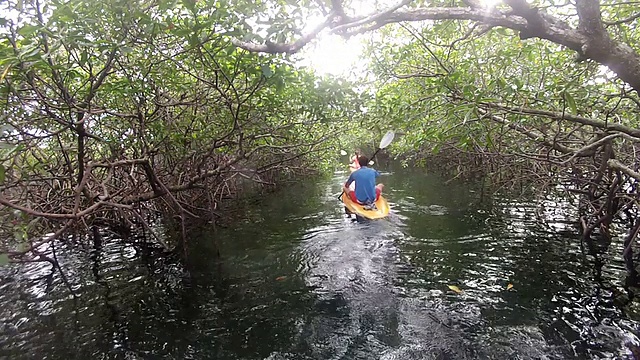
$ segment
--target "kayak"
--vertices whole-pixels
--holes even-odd
[[[344,204],[345,208],[350,212],[362,217],[369,219],[378,219],[386,217],[389,213],[390,209],[389,205],[385,198],[382,196],[379,197],[375,204],[377,209],[371,210],[365,210],[364,205],[354,202],[347,194],[343,193],[341,199]]]

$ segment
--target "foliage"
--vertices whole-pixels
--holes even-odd
[[[373,55],[378,61],[372,65],[376,75],[386,83],[378,88],[376,112],[393,120],[395,126],[406,130],[407,134],[399,145],[399,152],[420,149],[420,155],[439,152],[445,143],[463,151],[505,152],[505,150],[527,152],[520,135],[504,131],[505,124],[482,120],[477,108],[491,104],[499,104],[506,107],[519,107],[541,109],[560,113],[564,112],[589,117],[611,112],[615,105],[618,110],[634,111],[633,101],[617,104],[610,95],[625,85],[605,80],[602,68],[591,62],[576,64],[570,51],[558,51],[557,46],[548,42],[531,40],[524,42],[497,29],[488,31],[481,38],[459,42],[452,49],[449,44],[454,43],[469,24],[446,22],[419,29],[404,26],[388,37],[414,37],[415,41],[400,47],[371,45]],[[511,114],[506,118],[520,125],[539,129],[556,125],[555,131],[567,131],[575,126],[569,123],[555,123],[536,117],[526,117],[521,114]],[[440,44],[425,40],[437,38]]]
[[[316,77],[311,71],[297,68],[285,57],[252,53],[232,45],[228,36],[252,29],[245,14],[272,5],[268,2],[135,1],[111,0],[100,2],[81,0],[39,2],[18,0],[5,3],[6,17],[0,20],[1,115],[5,124],[1,134],[0,186],[4,220],[11,218],[14,209],[24,214],[14,222],[3,221],[4,239],[18,227],[27,233],[12,245],[0,248],[16,259],[36,250],[38,245],[79,226],[116,223],[125,226],[146,226],[146,217],[160,213],[181,218],[215,216],[219,201],[233,198],[249,184],[274,187],[279,181],[321,169],[335,156],[338,140],[334,135],[345,128],[343,118],[357,118],[363,99],[348,82]],[[19,246],[25,241],[32,246]]]
[[[618,219],[629,229],[625,241],[625,261],[634,276],[632,241],[638,232],[637,212],[638,208],[636,145],[639,141],[640,100],[636,91],[601,64],[577,58],[574,52],[549,41],[517,38],[512,31],[501,28],[479,28],[468,22],[446,20],[427,24],[392,26],[379,33],[380,38],[369,47],[373,70],[379,80],[375,104],[370,106],[377,117],[385,117],[405,133],[403,139],[395,144],[396,151],[404,156],[406,163],[423,164],[434,169],[447,169],[455,175],[474,176],[478,174],[489,175],[497,186],[516,183],[552,187],[563,184],[580,204],[582,236],[588,241],[593,236],[610,238],[609,225]],[[603,16],[610,25],[612,36],[629,44],[637,44],[640,39],[626,28],[636,20],[631,7],[603,6]]]
[[[443,21],[418,27],[403,25],[386,30],[379,42],[371,44],[372,70],[380,80],[373,112],[379,117],[390,119],[406,135],[394,145],[397,152],[405,155],[406,164],[423,164],[438,170],[447,169],[455,175],[490,175],[497,186],[515,183],[553,187],[563,183],[571,193],[584,195],[580,200],[583,216],[580,220],[584,239],[594,235],[610,237],[608,227],[614,219],[622,220],[632,227],[625,241],[627,245],[636,232],[637,195],[634,191],[637,178],[629,169],[638,169],[635,157],[640,109],[638,94],[604,67],[592,61],[576,61],[574,53],[547,41],[530,39],[522,41],[503,29],[484,30],[467,38],[460,38],[472,25],[462,22]],[[388,46],[408,37],[414,39],[399,46]]]

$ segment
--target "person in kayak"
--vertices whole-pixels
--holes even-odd
[[[349,165],[351,173],[357,170],[360,169],[360,165],[358,159],[361,154],[361,153],[360,149],[355,149],[354,155],[351,159],[351,163]]]
[[[375,209],[375,203],[378,199],[384,186],[383,184],[376,185],[376,178],[381,174],[377,171],[368,167],[369,160],[366,156],[362,155],[358,157],[359,169],[351,173],[343,187],[344,192],[354,201],[360,204],[365,205],[365,209]],[[355,181],[356,185],[355,190],[351,190],[349,186]]]

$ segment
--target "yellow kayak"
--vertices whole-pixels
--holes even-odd
[[[347,194],[343,193],[341,197],[343,203],[346,209],[350,212],[368,219],[378,219],[386,217],[389,213],[390,209],[389,204],[383,196],[380,196],[376,202],[376,210],[365,210],[364,206],[351,200],[351,199]]]

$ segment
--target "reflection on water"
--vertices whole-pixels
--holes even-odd
[[[59,276],[49,277],[49,266],[37,263],[0,269],[0,359],[152,359],[584,359],[631,358],[638,345],[638,310],[624,287],[624,266],[619,260],[622,241],[581,247],[570,222],[576,217],[570,204],[551,197],[534,201],[510,198],[482,199],[481,192],[460,184],[445,184],[436,178],[404,171],[385,173],[383,180],[393,213],[386,220],[357,223],[346,217],[336,199],[345,174],[337,174],[333,179],[300,186],[289,193],[269,197],[261,207],[247,208],[245,220],[230,228],[200,230],[189,239],[188,259],[164,252],[139,237],[113,242],[105,231],[103,244],[58,245],[57,255],[69,281],[68,287]],[[462,292],[453,292],[449,286],[457,286]]]

